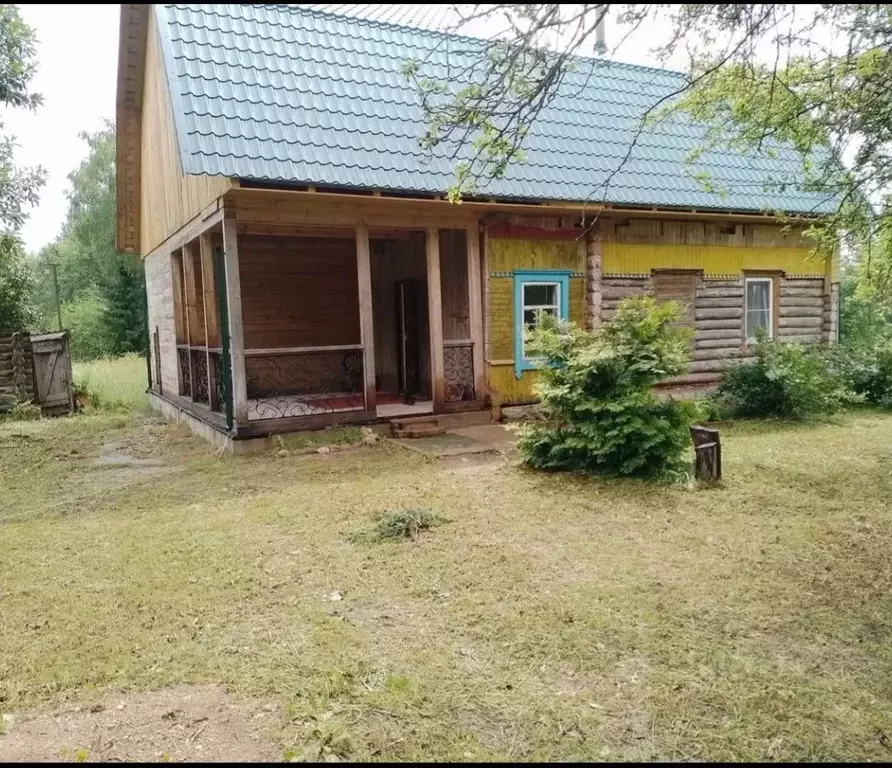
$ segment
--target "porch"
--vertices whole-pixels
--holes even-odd
[[[161,392],[164,376],[156,368],[163,362],[159,329],[153,329],[153,390],[191,415],[234,437],[252,437],[346,423],[364,423],[406,417],[484,409],[483,321],[479,223],[470,219],[429,222],[397,216],[365,216],[351,227],[331,222],[331,216],[284,216],[279,208],[276,222],[258,221],[253,208],[227,204],[205,221],[203,231],[170,252],[171,286],[176,343],[177,393]]]

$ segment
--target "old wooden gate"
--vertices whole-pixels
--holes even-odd
[[[68,333],[63,331],[30,336],[33,356],[35,395],[35,402],[47,416],[72,411],[74,407],[71,364],[69,352]]]

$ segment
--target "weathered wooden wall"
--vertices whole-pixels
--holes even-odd
[[[469,320],[469,305],[466,236],[463,230],[445,230],[440,233],[441,297],[443,321],[443,341],[470,339],[471,334]]]
[[[379,240],[371,240],[371,274],[374,323],[376,385],[379,391],[398,393],[396,302],[395,283],[401,280],[417,280],[422,286],[426,286],[426,264],[424,234],[418,233],[408,238]],[[419,335],[420,346],[419,357],[420,384],[423,392],[430,393],[430,363],[429,324],[426,292],[422,291],[418,299]]]
[[[167,79],[163,64],[156,19],[152,11],[147,30],[146,57],[140,137],[141,145],[140,184],[140,252],[146,255],[182,226],[198,214],[211,202],[232,186],[228,178],[202,175],[183,175]]]
[[[0,331],[0,413],[8,412],[18,402],[31,402],[35,396],[34,385],[33,360],[31,340],[28,332],[16,332]]]
[[[360,344],[358,289],[355,239],[339,237],[287,237],[271,235],[241,235],[238,242],[243,324],[246,350],[286,347]]]
[[[513,269],[565,269],[571,271],[569,305],[570,319],[584,326],[586,312],[585,271],[586,265],[584,249],[576,234],[553,232],[540,226],[541,221],[537,220],[535,226],[519,227],[515,225],[491,228],[487,234],[487,349],[488,386],[494,398],[506,403],[528,402],[535,399],[533,388],[538,375],[536,371],[525,371],[518,380],[514,367],[515,345],[514,291]]]
[[[752,349],[744,343],[744,275],[771,274],[775,285],[774,320],[777,339],[801,342],[835,341],[838,334],[839,257],[817,258],[801,233],[773,224],[724,224],[716,222],[602,218],[590,231],[580,229],[578,223],[554,217],[550,220],[507,218],[490,224],[488,231],[487,352],[489,386],[507,403],[530,401],[536,372],[526,372],[518,382],[510,365],[514,356],[513,269],[550,268],[572,264],[573,253],[568,250],[562,258],[542,257],[538,237],[548,237],[550,243],[586,240],[585,323],[592,329],[613,318],[620,300],[629,296],[659,294],[660,298],[677,299],[683,294],[692,300],[683,319],[695,332],[690,374],[682,380],[692,382],[716,381],[726,363],[748,359]],[[571,280],[571,295],[575,287],[583,288],[582,281]],[[570,317],[580,323],[580,313],[573,310]]]
[[[167,396],[175,396],[178,392],[177,357],[173,269],[171,255],[160,251],[147,257],[144,262],[148,310],[148,319],[153,379],[153,387],[158,390],[157,373],[160,369],[160,394]],[[157,351],[154,341],[157,332]]]

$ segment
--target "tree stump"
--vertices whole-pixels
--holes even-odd
[[[714,482],[721,480],[722,473],[721,466],[721,447],[719,434],[717,430],[696,425],[689,428],[695,451],[695,477],[699,480]]]

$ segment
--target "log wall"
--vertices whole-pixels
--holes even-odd
[[[526,372],[522,381],[509,381],[509,369],[500,367],[513,353],[509,328],[513,328],[513,304],[509,288],[511,269],[527,266],[553,266],[537,259],[544,229],[552,241],[585,242],[585,324],[591,330],[614,317],[621,299],[637,295],[673,294],[674,289],[664,271],[690,273],[695,281],[694,301],[685,321],[695,330],[690,373],[677,383],[707,383],[717,380],[726,364],[751,359],[751,347],[745,343],[744,276],[771,276],[774,281],[774,331],[777,339],[807,343],[836,341],[838,336],[839,254],[826,258],[817,257],[800,230],[771,223],[726,223],[719,221],[670,221],[601,217],[593,226],[583,227],[580,222],[554,217],[550,219],[510,217],[492,222],[488,227],[487,354],[490,387],[501,391],[503,403],[529,401],[536,372]],[[661,274],[662,288],[657,292],[654,276]]]
[[[0,414],[10,411],[17,402],[31,402],[35,396],[34,386],[33,357],[30,336],[25,332],[8,332],[0,331]]]

